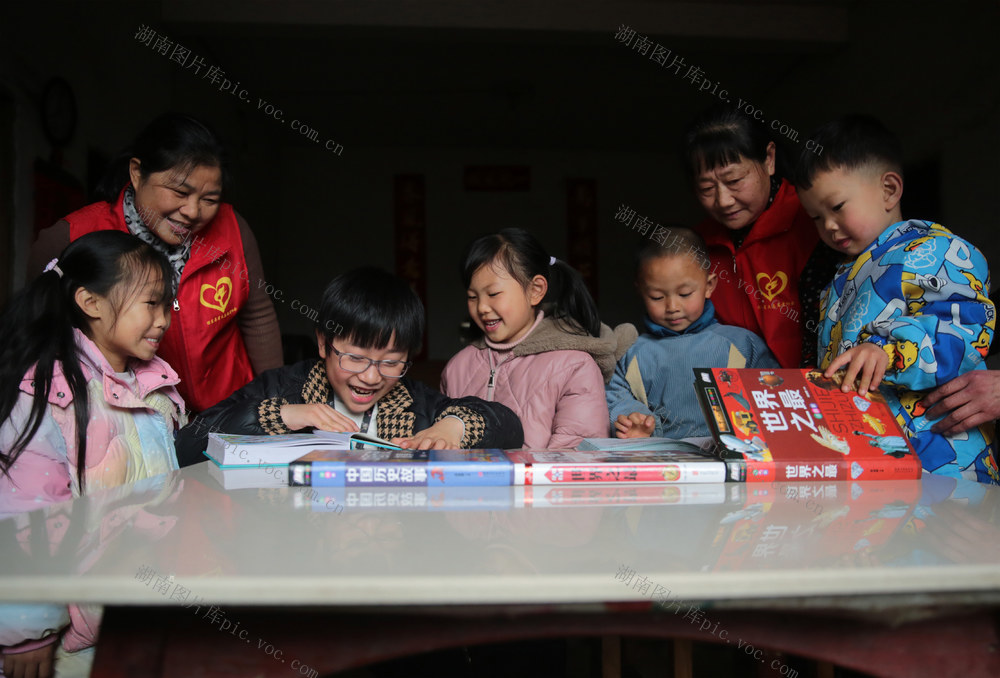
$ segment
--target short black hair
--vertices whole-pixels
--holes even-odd
[[[747,160],[763,164],[767,157],[768,146],[773,140],[766,128],[733,106],[720,103],[712,106],[699,114],[687,127],[682,137],[680,152],[684,165],[685,175],[691,184],[703,172]],[[776,146],[776,175],[780,176],[781,155]]]
[[[707,272],[711,267],[707,246],[702,236],[692,229],[677,225],[669,225],[665,227],[666,233],[662,242],[649,240],[640,246],[635,255],[634,268],[635,277],[637,278],[643,264],[647,261],[661,257],[684,256],[691,256],[697,265]]]
[[[413,355],[421,349],[425,323],[424,307],[416,293],[406,281],[377,267],[361,267],[339,275],[330,282],[324,292],[320,307],[318,323],[328,349],[334,336],[342,336],[358,347],[369,349],[383,349],[392,344],[392,348]]]
[[[812,143],[805,146],[799,156],[793,175],[793,181],[797,187],[806,190],[812,187],[813,181],[818,173],[840,169],[855,171],[869,167],[877,168],[881,172],[892,171],[902,175],[902,150],[898,139],[877,119],[869,115],[851,114],[825,124],[814,131],[810,136]]]

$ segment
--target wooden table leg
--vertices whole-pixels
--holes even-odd
[[[674,662],[674,678],[693,678],[693,644],[691,640],[683,638],[678,638],[673,641]]]
[[[621,678],[621,667],[622,663],[621,650],[621,638],[618,636],[602,636],[602,678]]]

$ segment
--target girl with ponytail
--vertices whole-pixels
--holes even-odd
[[[614,330],[600,323],[596,307],[579,274],[567,264],[550,256],[535,237],[523,229],[511,228],[475,240],[467,250],[460,272],[466,290],[469,314],[482,335],[451,359],[443,372],[441,388],[449,397],[476,396],[508,406],[522,419],[526,449],[574,448],[586,437],[608,437],[610,421],[605,396],[605,385],[613,373],[616,361],[637,337],[633,325],[624,325]]]
[[[74,241],[11,301],[0,317],[0,518],[177,469],[173,435],[186,421],[183,401],[175,388],[179,378],[167,363],[155,356],[159,343],[169,324],[175,272],[165,256],[133,235],[111,230],[87,234]],[[6,617],[11,608],[0,607],[0,645],[5,675],[40,675],[50,668],[57,644],[68,654],[93,646],[99,621],[92,613],[76,607],[20,606],[16,623]]]

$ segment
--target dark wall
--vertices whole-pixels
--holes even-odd
[[[997,262],[1000,254],[990,227],[1000,139],[995,41],[986,33],[997,25],[997,3],[940,4],[843,2],[617,3],[467,3],[457,16],[448,3],[427,2],[419,13],[408,3],[44,3],[0,8],[0,83],[16,102],[13,149],[14,184],[2,198],[13,203],[14,224],[3,277],[19,285],[34,216],[33,160],[54,160],[87,186],[103,158],[115,154],[147,120],[163,110],[184,110],[211,120],[231,149],[236,179],[232,201],[254,229],[262,248],[267,279],[288,298],[312,305],[331,275],[360,262],[394,267],[392,177],[404,173],[423,174],[427,191],[429,357],[445,359],[459,347],[456,330],[466,311],[456,272],[462,246],[479,233],[514,224],[531,228],[557,257],[568,255],[566,184],[571,177],[597,180],[599,297],[602,314],[609,323],[636,319],[629,258],[642,237],[613,219],[622,203],[655,221],[691,223],[701,215],[679,171],[674,147],[683,124],[725,87],[733,104],[748,103],[804,138],[809,128],[844,111],[861,110],[881,116],[902,136],[917,195],[905,203],[924,211],[976,242]],[[55,75],[72,84],[79,111],[75,137],[56,153],[41,129],[39,104],[43,85]],[[527,166],[531,178],[528,191],[466,191],[462,173],[468,165]],[[622,26],[630,26],[684,60],[680,75],[614,38]],[[203,59],[203,70],[187,69],[134,38],[143,25]],[[277,305],[284,332],[309,333],[313,325],[285,304]],[[317,143],[289,128],[294,119],[316,130]],[[212,65],[224,71],[230,87],[204,77]],[[343,147],[338,154],[322,148],[327,140]],[[269,117],[268,104],[283,112]]]

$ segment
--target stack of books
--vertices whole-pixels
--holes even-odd
[[[656,438],[616,439],[586,439],[577,450],[405,450],[370,436],[325,433],[272,436],[244,436],[212,433],[206,453],[217,468],[214,472],[226,488],[297,486],[358,488],[397,487],[445,487],[695,483],[915,479],[922,474],[920,462],[880,394],[842,393],[836,380],[826,379],[817,370],[695,369],[695,390],[713,436],[680,440]]]

